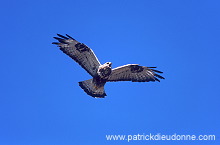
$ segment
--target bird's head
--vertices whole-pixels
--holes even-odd
[[[107,62],[104,64],[108,66],[111,67],[112,63],[110,62]]]

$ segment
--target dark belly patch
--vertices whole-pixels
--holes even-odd
[[[106,77],[110,75],[111,73],[111,68],[105,67],[107,68],[104,68],[100,69],[100,73],[102,77]]]

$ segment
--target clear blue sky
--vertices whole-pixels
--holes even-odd
[[[2,1],[0,7],[1,25],[0,82],[0,145],[99,145],[126,144],[135,145],[140,144],[157,145],[190,145],[219,145],[220,123],[220,75],[220,2],[216,0],[207,1],[203,0],[138,0],[134,1],[130,0],[82,0],[78,1],[72,0],[23,0]],[[163,71],[165,79],[160,82],[142,83],[121,82],[117,83],[107,83],[105,89],[108,96],[104,99],[95,99],[89,96],[78,86],[78,82],[91,78],[89,74],[76,63],[60,51],[56,46],[51,44],[56,33],[68,34],[91,47],[101,62],[111,61],[114,67],[135,62],[144,66],[157,66],[159,70]],[[130,142],[124,141],[107,141],[104,135],[113,134],[139,134],[155,133],[168,134],[215,134],[217,141],[134,141]]]

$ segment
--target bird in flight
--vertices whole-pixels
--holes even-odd
[[[58,37],[53,37],[59,42],[54,42],[51,44],[56,44],[60,49],[60,50],[66,54],[74,60],[92,76],[92,79],[87,80],[79,82],[79,86],[89,95],[96,98],[104,98],[106,95],[104,88],[104,85],[108,82],[126,81],[139,82],[148,82],[153,81],[153,82],[157,81],[160,82],[159,78],[160,79],[164,79],[165,78],[160,75],[156,73],[163,73],[163,72],[153,69],[157,67],[149,67],[141,66],[137,64],[129,64],[114,68],[113,70],[111,67],[112,63],[111,62],[107,62],[103,64],[101,64],[95,55],[92,49],[87,46],[84,44],[79,42],[70,36],[66,34],[66,36],[61,35],[57,33]]]

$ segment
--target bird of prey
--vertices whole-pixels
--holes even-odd
[[[74,60],[92,76],[92,79],[87,80],[79,82],[79,86],[89,95],[96,98],[104,98],[106,95],[104,88],[104,85],[108,82],[126,81],[139,82],[145,82],[156,81],[160,82],[159,78],[160,79],[164,79],[165,78],[160,75],[156,73],[163,73],[163,72],[153,69],[157,67],[149,67],[141,66],[137,64],[129,64],[125,65],[112,69],[111,67],[112,63],[110,62],[106,62],[105,64],[101,65],[94,53],[93,50],[84,44],[79,42],[70,36],[66,34],[66,36],[61,35],[57,33],[58,37],[53,37],[59,42],[54,42],[51,44],[56,44],[60,49],[62,51]]]

